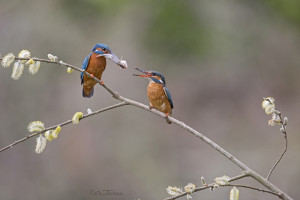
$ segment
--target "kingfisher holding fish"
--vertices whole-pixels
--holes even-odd
[[[162,74],[156,71],[145,71],[138,68],[134,68],[137,70],[145,74],[145,75],[132,74],[135,76],[143,77],[149,79],[149,83],[147,89],[147,94],[150,104],[149,108],[151,109],[154,108],[166,114],[166,120],[168,124],[171,124],[171,122],[168,118],[168,116],[171,116],[173,107],[173,103],[171,95],[169,91],[166,87],[166,83],[165,78]]]
[[[110,59],[122,68],[125,69],[127,68],[127,64],[125,60],[120,59],[111,51],[110,47],[104,44],[96,44],[92,50],[92,51],[84,60],[82,66],[82,70],[83,70],[89,73],[94,77],[94,76],[101,81],[102,75],[106,67],[106,58]],[[94,92],[94,87],[97,83],[97,81],[82,72],[81,75],[81,83],[83,86],[82,96],[85,97],[89,98],[93,96]]]

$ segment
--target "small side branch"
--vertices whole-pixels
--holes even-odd
[[[43,133],[49,130],[55,129],[57,126],[61,126],[61,127],[72,123],[72,120],[69,120],[64,122],[53,126],[45,129],[45,130],[35,133],[28,135],[25,137],[16,141],[9,145],[1,149],[0,148],[0,152],[4,151],[10,148],[11,148],[17,144],[25,141],[35,136]],[[87,118],[92,116],[109,110],[123,106],[128,105],[126,102],[123,102],[116,104],[96,111],[89,114],[84,115],[81,119]]]
[[[268,181],[272,173],[281,160],[285,154],[288,148],[287,129],[286,131],[287,122],[287,118],[283,119],[282,116],[282,115],[279,111],[278,115],[280,119],[280,122],[281,126],[280,131],[284,134],[285,144],[285,148],[284,150],[274,165],[269,172],[267,178]]]
[[[286,152],[288,147],[287,133],[286,135],[286,132],[284,137],[285,139],[285,149],[284,150],[277,161],[271,169],[267,177],[267,179],[268,181],[273,171],[279,163]]]

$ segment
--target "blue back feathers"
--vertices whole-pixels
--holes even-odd
[[[82,70],[86,71],[85,70],[87,69],[90,59],[92,53],[90,53],[84,60],[82,66]],[[81,73],[81,77],[80,75],[81,79],[81,84],[83,84],[83,77],[84,73],[82,71]]]
[[[167,97],[171,107],[172,110],[173,108],[173,103],[170,91],[164,86],[163,88]]]

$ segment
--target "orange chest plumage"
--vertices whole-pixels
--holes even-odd
[[[92,54],[89,61],[88,66],[86,70],[88,73],[92,74],[97,78],[100,80],[101,80],[104,69],[105,71],[106,65],[106,58],[102,56],[100,57],[96,57],[98,56],[94,53],[92,53]],[[83,96],[86,97],[91,97],[93,94],[94,86],[98,83],[94,79],[85,74],[83,76]]]
[[[147,95],[151,106],[162,112],[171,114],[172,112],[171,106],[170,104],[163,88],[163,85],[161,84],[150,82],[147,88]]]
[[[101,80],[102,74],[106,67],[106,58],[103,56],[101,56],[97,57],[97,54],[93,53],[92,52],[88,66],[86,70],[88,73],[92,74],[100,80]]]

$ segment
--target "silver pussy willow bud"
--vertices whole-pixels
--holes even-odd
[[[286,117],[284,117],[283,124],[286,125],[287,125],[288,121],[288,118]]]
[[[276,110],[274,110],[274,113],[278,115],[282,114],[279,112],[281,111]]]
[[[201,181],[204,186],[207,185],[204,177],[201,177]]]
[[[233,187],[230,192],[230,200],[239,200],[239,190],[235,187]]]

